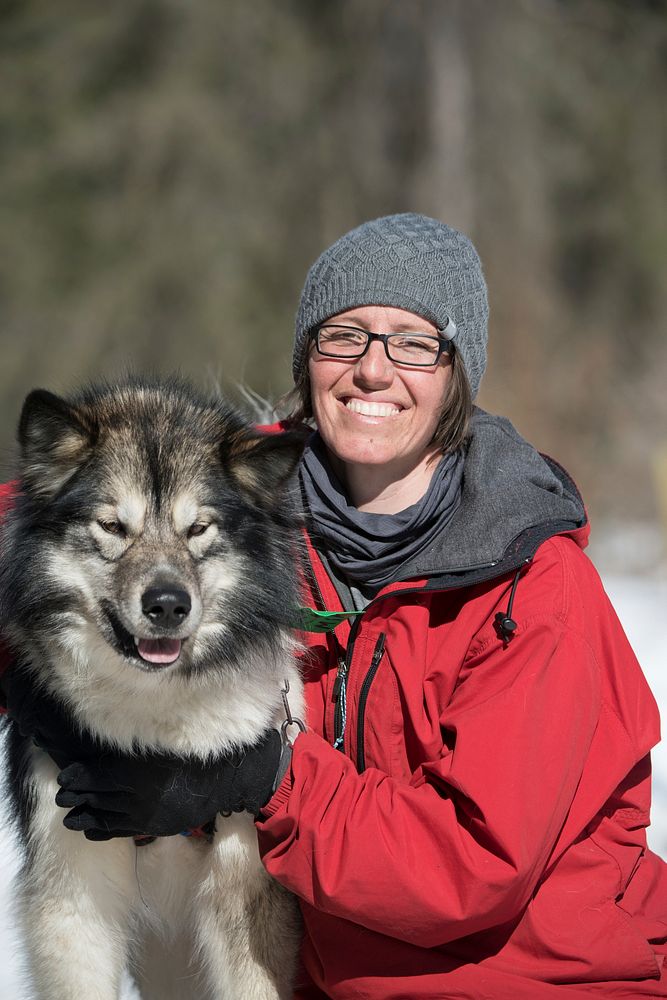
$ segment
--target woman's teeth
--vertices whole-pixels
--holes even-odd
[[[362,401],[358,399],[349,399],[345,404],[346,408],[351,411],[358,414],[375,417],[387,417],[399,412],[399,408],[393,404],[388,403],[370,402]]]

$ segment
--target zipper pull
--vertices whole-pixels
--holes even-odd
[[[372,658],[371,664],[371,668],[375,668],[378,666],[383,654],[386,640],[386,635],[383,631],[379,636]]]
[[[333,702],[338,702],[344,684],[345,684],[347,673],[347,664],[343,658],[338,658],[338,665],[337,674],[334,682],[332,698]]]
[[[347,696],[346,687],[346,681],[348,669],[347,664],[344,658],[339,657],[338,662],[338,669],[333,688],[333,699],[335,703],[334,730],[334,736],[333,747],[343,752],[346,724],[347,709],[346,700]]]

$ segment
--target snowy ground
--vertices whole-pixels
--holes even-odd
[[[605,585],[645,671],[661,709],[667,732],[667,574],[654,573],[649,577],[640,575],[636,577],[605,575]],[[4,823],[0,823],[0,951],[2,958],[0,965],[0,1000],[30,1000],[20,969],[21,957],[20,936],[16,927],[11,880],[16,868],[16,850]],[[653,823],[649,833],[649,845],[667,859],[667,740],[663,742],[653,753],[654,771],[654,790]],[[122,1000],[133,999],[136,995],[129,986]]]
[[[663,740],[652,752],[653,770],[653,792],[652,823],[648,833],[649,846],[667,860],[667,574],[663,572],[650,577],[636,577],[604,576],[605,586],[648,679],[661,711]]]

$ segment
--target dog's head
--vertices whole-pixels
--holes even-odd
[[[174,380],[160,383],[132,381],[119,385],[91,388],[69,401],[42,390],[34,390],[25,401],[19,424],[21,490],[7,534],[11,564],[3,570],[4,603],[11,630],[32,647],[53,641],[79,658],[112,649],[122,663],[147,671],[199,671],[239,662],[252,647],[278,640],[296,602],[293,521],[287,487],[303,447],[302,433],[260,434],[231,407],[218,399],[201,399],[188,385]]]

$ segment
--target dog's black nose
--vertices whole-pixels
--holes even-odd
[[[142,608],[144,615],[149,618],[152,624],[168,628],[179,627],[191,612],[191,597],[186,591],[168,586],[149,588],[142,596]]]

